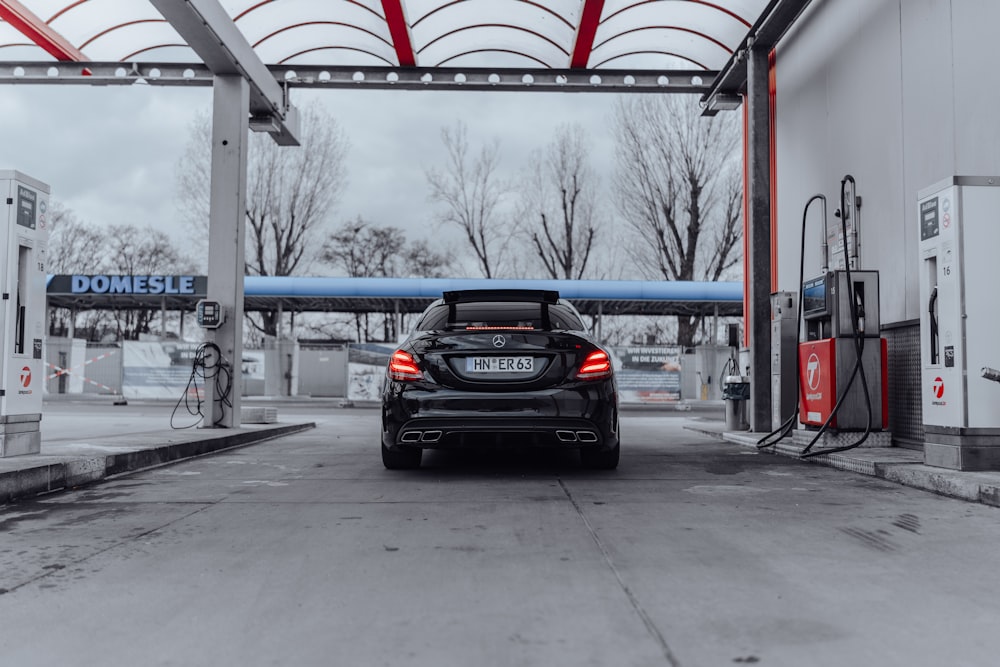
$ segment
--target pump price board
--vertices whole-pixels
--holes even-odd
[[[16,221],[18,225],[32,229],[36,229],[37,193],[28,188],[18,185],[17,190],[18,194],[17,211]]]

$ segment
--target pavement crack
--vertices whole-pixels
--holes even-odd
[[[614,563],[609,551],[578,503],[562,479],[558,479],[559,485],[583,522],[601,554],[604,561],[613,574],[632,607],[643,623],[650,635],[659,646],[668,664],[672,667],[680,667],[680,663],[674,654],[665,638],[641,604],[635,594],[625,581],[621,573]]]
[[[174,524],[187,519],[214,506],[219,503],[205,503],[201,507],[160,525],[137,534],[132,535],[106,547],[90,553],[85,556],[63,564],[45,566],[41,572],[15,585],[5,588],[0,588],[0,595],[11,593],[31,584],[41,581],[68,568],[80,565],[96,557],[120,547],[124,544],[138,540],[164,529]]]

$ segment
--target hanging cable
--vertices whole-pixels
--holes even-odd
[[[846,221],[848,215],[847,202],[845,196],[847,183],[851,183],[851,205],[853,210],[856,204],[856,180],[849,174],[842,179],[840,192],[842,237],[844,243],[845,275],[847,283],[848,301],[850,306],[852,330],[856,355],[856,363],[847,385],[824,423],[816,434],[800,454],[800,458],[810,458],[816,456],[837,453],[853,449],[861,445],[870,435],[872,428],[873,411],[870,392],[863,362],[863,353],[865,344],[864,333],[864,314],[863,305],[858,303],[854,288],[851,272]],[[814,452],[810,451],[834,419],[855,380],[860,375],[867,411],[867,423],[862,436],[856,441],[846,446],[823,449]],[[861,225],[856,212],[854,223],[856,229]]]
[[[182,395],[175,405],[170,418],[170,427],[176,429],[185,429],[194,427],[205,420],[203,393],[209,381],[213,383],[213,395],[220,406],[219,418],[212,423],[213,428],[219,426],[224,419],[226,409],[232,409],[231,393],[232,385],[232,372],[224,359],[220,348],[213,342],[200,344],[195,352],[191,373]],[[181,426],[175,425],[175,418],[182,404],[189,415],[199,417],[193,423]]]
[[[737,362],[735,356],[731,356],[724,365],[720,373],[718,386],[723,387],[725,383],[724,378],[731,375],[740,375]]]
[[[756,443],[759,450],[776,444],[790,434],[794,429],[795,420],[799,413],[801,389],[801,360],[796,358],[796,398],[793,411],[789,416],[778,428],[764,436]],[[800,288],[803,283],[804,275],[805,232],[809,208],[817,200],[822,201],[824,236],[826,229],[826,220],[827,200],[824,194],[816,194],[809,199],[803,210],[801,234],[799,282]],[[800,293],[797,306],[796,343],[800,339],[803,307],[803,299]],[[826,241],[825,236],[823,240],[824,256],[823,262],[825,267],[827,262],[826,255]]]

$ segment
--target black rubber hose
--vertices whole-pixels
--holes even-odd
[[[789,435],[794,428],[800,405],[801,385],[801,368],[800,359],[796,358],[796,394],[795,407],[790,416],[775,430],[762,437],[756,444],[759,450],[776,444]],[[825,195],[821,194],[816,194],[809,199],[804,207],[800,239],[800,259],[799,282],[800,290],[804,279],[805,234],[808,214],[810,207],[816,200],[821,200],[823,204],[823,211],[825,216],[827,201]],[[803,305],[803,299],[800,293],[797,306],[796,339],[797,343],[801,336],[801,329]],[[772,441],[773,436],[778,436]]]
[[[863,362],[864,341],[859,329],[858,306],[851,277],[846,220],[847,214],[847,203],[845,198],[846,184],[850,181],[852,194],[856,197],[856,180],[849,174],[842,179],[840,192],[842,237],[844,241],[845,274],[847,279],[848,299],[850,306],[856,356],[856,362],[850,380],[824,424],[813,439],[801,452],[800,458],[810,458],[814,456],[837,453],[853,449],[861,445],[871,433],[873,413],[872,401]],[[867,420],[866,427],[860,439],[846,446],[824,449],[813,452],[809,451],[826,430],[839,410],[855,379],[860,375],[867,408]],[[859,224],[855,218],[855,226]]]

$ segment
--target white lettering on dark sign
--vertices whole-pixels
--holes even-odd
[[[91,276],[83,275],[73,275],[71,279],[71,292],[75,294],[89,293],[102,294],[195,294],[194,276],[168,276],[158,275],[116,276],[100,275]]]

